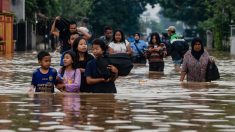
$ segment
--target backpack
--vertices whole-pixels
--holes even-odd
[[[177,39],[173,40],[173,41],[171,45],[171,52],[177,52],[182,59],[184,55],[189,49],[189,46],[187,42],[183,39]]]
[[[167,42],[163,42],[166,48],[167,54],[166,56],[170,56],[172,52],[172,48],[173,48],[171,44]]]

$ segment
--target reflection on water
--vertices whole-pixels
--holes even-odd
[[[207,131],[213,131],[234,130],[234,123],[235,117],[234,108],[234,95],[228,93],[221,96],[208,91],[206,92],[190,92],[187,96],[183,93],[179,94],[171,95],[166,94],[158,96],[151,95],[148,97],[141,97],[138,95],[128,95],[96,94],[62,94],[58,93],[54,94],[35,94],[33,97],[26,94],[14,94],[0,95],[0,129],[3,130],[28,131],[44,131],[67,130],[105,131],[103,130],[116,131],[143,131],[147,130],[158,131],[179,131],[184,130]]]
[[[36,56],[29,53],[16,53],[10,57],[0,56],[0,125],[0,130],[17,131],[75,131],[153,131],[235,131],[235,104],[235,81],[235,73],[234,69],[235,63],[234,58],[222,53],[214,53],[221,75],[221,79],[210,83],[179,83],[179,74],[173,71],[173,66],[169,57],[166,60],[164,73],[148,72],[148,66],[142,65],[135,66],[130,75],[125,77],[120,77],[116,82],[118,94],[63,94],[58,92],[54,94],[39,94],[27,95],[26,91],[30,83],[33,70],[37,67],[37,61]],[[59,61],[59,54],[54,54],[52,60],[52,66],[58,69]]]

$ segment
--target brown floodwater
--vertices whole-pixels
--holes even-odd
[[[221,79],[210,83],[179,83],[179,74],[173,70],[173,65],[170,58],[165,58],[165,69],[164,73],[148,73],[148,65],[136,65],[129,76],[121,77],[116,80],[117,94],[90,94],[86,93],[74,94],[68,94],[57,92],[54,94],[27,94],[27,90],[30,85],[32,72],[38,67],[36,56],[29,52],[23,53],[15,53],[11,56],[6,56],[0,55],[0,131],[6,131],[10,132],[19,131],[66,131],[70,132],[81,131],[94,131],[99,132],[103,131],[112,132],[132,131],[137,132],[141,131],[145,132],[168,131],[196,132],[203,131],[235,131],[235,57],[231,56],[227,53],[217,52],[210,52],[216,58],[216,62],[220,71]],[[59,54],[52,54],[52,66],[59,69]]]

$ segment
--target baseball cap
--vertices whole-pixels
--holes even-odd
[[[170,31],[176,31],[176,30],[175,26],[170,26],[165,30]]]

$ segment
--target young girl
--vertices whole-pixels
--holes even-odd
[[[128,53],[126,54],[131,55],[131,49],[130,44],[126,39],[125,41],[125,37],[123,31],[119,30],[116,30],[113,35],[113,37],[112,42],[110,42],[108,50],[109,52],[109,54],[124,53]]]
[[[160,72],[164,71],[164,61],[163,59],[166,55],[167,54],[165,45],[164,44],[160,42],[160,38],[158,33],[152,33],[151,36],[148,48],[148,52],[147,50],[146,55],[149,61],[149,71],[160,71]]]
[[[75,53],[71,51],[66,51],[64,55],[63,62],[64,60],[64,66],[59,70],[58,75],[58,80],[57,89],[63,92],[77,92],[81,91],[79,90],[81,82],[81,77],[80,70],[75,68]]]
[[[74,39],[73,48],[74,53],[75,51],[76,56],[76,60],[75,62],[76,68],[79,68],[81,73],[81,81],[80,92],[88,92],[89,90],[87,86],[86,80],[84,74],[87,63],[89,61],[95,58],[90,54],[88,52],[87,43],[85,39],[81,37]]]
[[[96,58],[90,61],[89,61],[86,67],[85,74],[88,86],[89,86],[90,92],[97,93],[115,93],[117,92],[116,89],[114,81],[115,81],[118,76],[118,70],[115,66],[111,65],[108,65],[108,67],[103,67],[106,68],[112,72],[112,76],[110,76],[107,78],[101,75],[103,74],[99,72],[100,70],[98,67],[97,62],[107,53],[105,53],[107,48],[106,47],[105,42],[100,39],[95,39],[92,43],[92,51],[95,57]]]

